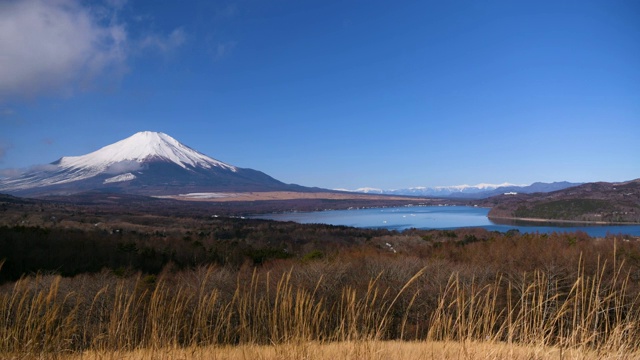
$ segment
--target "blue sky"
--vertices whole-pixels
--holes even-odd
[[[52,162],[63,156],[84,154],[144,130],[161,131],[212,157],[237,166],[258,169],[284,182],[331,188],[379,187],[387,188],[509,182],[523,185],[537,181],[621,181],[640,178],[640,1],[299,1],[295,0],[181,1],[149,1],[5,0],[0,2],[0,170],[7,175],[17,168]]]

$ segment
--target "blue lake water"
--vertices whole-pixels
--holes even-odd
[[[608,234],[624,234],[640,236],[640,225],[595,225],[591,226],[556,224],[551,225],[543,224],[529,224],[525,223],[503,224],[495,223],[487,218],[489,209],[485,208],[461,206],[408,206],[406,207],[362,209],[344,210],[336,210],[313,212],[301,212],[259,215],[254,218],[268,219],[282,221],[292,221],[300,223],[317,223],[367,228],[383,228],[395,230],[402,230],[410,228],[425,229],[452,229],[468,227],[480,227],[492,231],[505,232],[515,228],[521,232],[538,232],[542,233],[583,231],[594,237],[602,237]]]

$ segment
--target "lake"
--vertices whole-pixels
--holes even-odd
[[[394,230],[402,230],[410,228],[425,229],[452,229],[468,227],[480,227],[492,231],[505,232],[514,228],[522,232],[538,232],[542,233],[583,231],[594,237],[602,237],[608,234],[624,234],[640,236],[640,225],[595,225],[591,226],[558,224],[530,224],[524,223],[502,224],[491,221],[487,217],[489,209],[485,208],[462,206],[407,206],[405,207],[361,209],[345,210],[332,210],[313,212],[300,212],[257,215],[253,218],[267,219],[281,221],[292,221],[300,223],[317,223],[367,228],[384,228]]]

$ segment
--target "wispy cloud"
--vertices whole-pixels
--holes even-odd
[[[136,161],[122,161],[117,163],[111,164],[105,171],[105,173],[110,174],[119,174],[128,172],[141,170],[144,166],[142,164]]]
[[[106,0],[107,4],[108,4],[113,8],[117,9],[121,9],[128,1],[129,0]]]
[[[214,55],[214,60],[218,60],[228,55],[236,46],[237,42],[233,41],[228,41],[230,42],[220,42],[215,46]]]
[[[215,4],[211,12],[214,26],[208,28],[205,38],[206,50],[212,60],[217,61],[229,56],[237,46],[238,42],[228,35],[227,31],[217,31],[217,28],[222,28],[231,23],[235,22],[237,17],[241,14],[241,8],[237,2],[233,2],[225,5]]]
[[[0,3],[0,86],[0,98],[13,97],[34,97],[43,93],[54,92],[70,92],[79,84],[110,70],[119,69],[123,66],[126,59],[127,36],[124,25],[99,18],[91,10],[75,0],[26,0],[22,1],[7,1]]]
[[[176,49],[181,46],[185,42],[186,38],[186,34],[183,28],[177,28],[171,32],[168,36],[162,36],[157,34],[149,35],[143,38],[140,42],[140,48],[145,49],[153,49],[158,50],[164,53],[170,52]]]
[[[25,171],[20,169],[6,168],[8,169],[0,169],[0,179],[3,178],[11,178],[16,177],[20,175]]]
[[[10,168],[0,169],[0,177],[10,178],[19,176],[28,173],[46,172],[50,172],[60,170],[60,166],[53,164],[38,164],[40,165],[35,165],[23,168]]]
[[[0,2],[0,103],[15,99],[33,98],[43,95],[69,96],[78,90],[91,88],[100,81],[116,82],[128,71],[127,60],[141,50],[154,49],[164,52],[172,51],[182,45],[186,39],[184,28],[177,28],[167,35],[149,34],[142,38],[130,39],[126,24],[117,14],[126,4],[126,0],[106,0],[102,3],[90,6],[82,0],[10,0]]]
[[[238,5],[234,3],[230,3],[225,6],[217,11],[216,12],[216,16],[218,17],[231,18],[237,15],[238,11]]]

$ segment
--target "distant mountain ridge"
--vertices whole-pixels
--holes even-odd
[[[172,195],[189,192],[222,191],[226,192],[243,191],[310,191],[310,188],[283,183],[257,170],[237,167],[212,158],[185,145],[164,133],[144,131],[85,155],[79,156],[64,157],[50,164],[35,167],[15,177],[0,179],[0,192],[20,196],[61,195],[93,190],[101,190],[144,195]]]
[[[517,185],[509,183],[497,184],[459,185],[451,186],[425,187],[417,187],[402,189],[385,190],[374,188],[360,188],[355,190],[335,189],[337,190],[364,193],[380,194],[431,197],[451,198],[462,199],[481,199],[506,193],[530,193],[543,192],[543,193],[560,190],[580,185],[582,183],[573,183],[564,181],[550,183],[536,182],[530,185]]]

